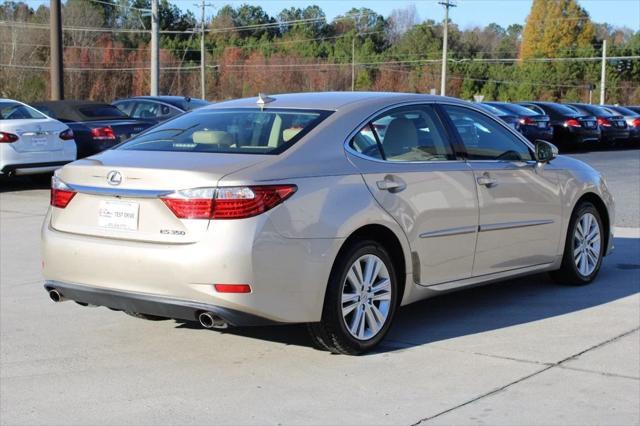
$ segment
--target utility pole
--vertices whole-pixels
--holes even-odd
[[[352,39],[352,55],[351,74],[351,91],[355,91],[355,37],[355,33]]]
[[[64,86],[63,63],[62,38],[61,4],[61,0],[50,0],[50,45],[51,63],[50,68],[51,90],[51,100],[64,100]]]
[[[205,70],[206,66],[205,33],[206,35],[205,12],[205,8],[208,6],[213,7],[213,4],[205,3],[205,0],[201,0],[200,6],[201,8],[201,27],[200,50],[201,55],[200,62],[200,66],[201,70],[200,74],[201,84],[201,99],[206,99],[206,87],[205,78],[206,74]]]
[[[151,73],[150,96],[158,96],[159,80],[159,9],[158,0],[151,0],[151,32],[152,30],[151,39]]]
[[[606,40],[603,40],[602,53],[601,75],[600,98],[600,104],[603,105],[605,104],[605,97],[606,75],[606,56],[607,44]]]
[[[446,96],[446,84],[447,62],[448,36],[448,28],[449,12],[449,8],[457,6],[451,2],[453,0],[445,0],[438,3],[445,7],[445,13],[443,33],[443,46],[442,59],[441,82],[441,88],[440,92],[441,96]]]

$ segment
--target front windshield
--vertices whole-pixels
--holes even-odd
[[[2,101],[0,104],[0,120],[27,119],[46,119],[46,116],[35,109],[17,102],[12,102]]]
[[[178,117],[161,124],[117,147],[116,149],[129,150],[188,152],[224,153],[261,154],[279,154],[294,144],[329,115],[329,111],[278,109],[247,109],[216,109],[198,110]]]

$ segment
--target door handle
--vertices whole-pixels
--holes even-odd
[[[489,188],[497,185],[497,180],[493,178],[490,177],[488,173],[486,173],[476,178],[478,185],[484,186]]]
[[[378,181],[376,183],[378,189],[388,191],[392,193],[396,193],[401,191],[406,188],[406,183],[399,178],[389,175],[385,176],[384,180]]]

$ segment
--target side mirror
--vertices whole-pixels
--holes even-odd
[[[551,143],[543,140],[535,140],[535,158],[537,162],[542,163],[547,163],[556,158],[559,152],[557,147]]]

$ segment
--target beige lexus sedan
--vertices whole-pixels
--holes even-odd
[[[533,145],[507,125],[469,103],[445,97],[395,93],[336,92],[273,95],[218,103],[177,117],[103,153],[70,164],[57,171],[52,181],[51,206],[42,228],[45,287],[52,300],[103,306],[144,318],[169,318],[198,322],[206,328],[307,322],[314,344],[335,353],[358,354],[373,349],[386,335],[398,307],[435,295],[480,284],[546,271],[560,283],[578,285],[591,282],[597,276],[603,258],[612,248],[613,199],[601,174],[582,162],[558,155],[554,146],[542,140]]]

